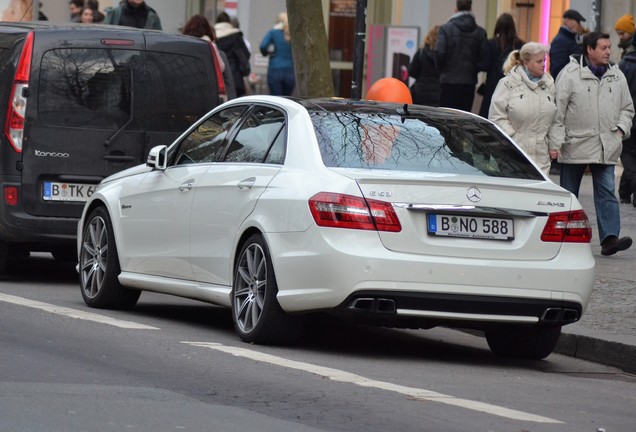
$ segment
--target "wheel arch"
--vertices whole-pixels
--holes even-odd
[[[230,273],[230,285],[233,285],[234,281],[234,274],[239,256],[241,250],[248,238],[255,234],[263,236],[267,245],[267,240],[265,236],[261,230],[255,226],[251,226],[246,229],[241,235],[236,243],[233,253],[232,263],[232,267]]]
[[[115,229],[115,225],[113,215],[113,211],[109,206],[107,200],[100,197],[96,197],[87,206],[84,210],[82,221],[82,225],[83,226],[79,227],[78,234],[82,237],[78,237],[78,249],[82,247],[80,242],[83,240],[83,234],[84,228],[88,220],[89,215],[96,209],[100,207],[104,208],[111,220],[111,224],[113,228],[113,235],[115,238],[115,242],[116,246],[121,244],[119,231]],[[118,259],[121,266],[121,259],[118,255]]]

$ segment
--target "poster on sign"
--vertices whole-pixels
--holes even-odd
[[[33,2],[34,0],[0,0],[0,21],[7,21],[16,22],[23,21],[32,21]]]
[[[231,17],[236,17],[238,14],[238,0],[226,0],[224,3],[224,12],[225,12]]]
[[[386,29],[385,54],[385,76],[389,76],[399,79],[409,86],[408,67],[411,59],[418,50],[419,27],[393,26],[388,26]]]

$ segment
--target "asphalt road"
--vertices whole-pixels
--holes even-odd
[[[539,362],[498,359],[491,354],[483,338],[447,329],[408,331],[360,327],[327,319],[314,320],[301,344],[291,347],[261,346],[241,343],[233,333],[229,312],[203,303],[144,292],[136,309],[129,311],[104,311],[87,308],[82,301],[72,266],[64,266],[45,256],[25,261],[0,282],[0,431],[108,431],[112,430],[269,431],[534,431],[632,431],[635,423],[636,377],[614,368],[557,354]]]

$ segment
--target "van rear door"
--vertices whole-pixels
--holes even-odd
[[[113,173],[140,163],[144,160],[145,133],[144,128],[144,105],[153,102],[147,100],[144,83],[145,43],[142,32],[124,30],[116,32],[89,27],[65,29],[40,29],[35,31],[28,93],[22,156],[22,203],[26,212],[33,215],[55,217],[79,217],[85,200],[100,180]]]

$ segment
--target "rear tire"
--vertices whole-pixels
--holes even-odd
[[[79,270],[81,291],[83,299],[88,306],[98,308],[128,309],[134,307],[140,296],[141,290],[123,288],[118,279],[121,270],[111,221],[107,211],[104,207],[98,207],[90,213],[83,228],[82,237],[82,245],[79,257]]]
[[[250,237],[242,247],[235,267],[232,294],[232,318],[236,332],[243,341],[252,343],[287,344],[297,341],[302,331],[301,318],[291,316],[284,312],[278,302],[276,297],[278,289],[269,251],[262,235],[255,234]]]
[[[488,344],[492,352],[498,356],[504,357],[521,358],[540,360],[545,358],[552,353],[558,342],[561,332],[561,326],[544,327],[542,326],[511,326],[498,327],[495,329],[487,330],[485,334]]]
[[[72,247],[58,247],[52,250],[51,253],[55,260],[63,262],[77,262],[78,260],[76,247],[70,246]]]
[[[8,265],[9,259],[9,255],[10,245],[4,241],[0,241],[0,275],[5,273],[6,270]]]

